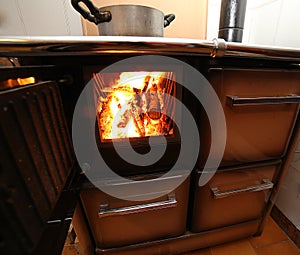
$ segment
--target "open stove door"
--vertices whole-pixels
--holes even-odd
[[[16,87],[0,91],[0,191],[0,237],[1,241],[0,248],[0,254],[31,254],[37,245],[46,226],[49,221],[72,168],[74,164],[74,158],[72,154],[71,144],[57,85],[52,80],[29,85]]]

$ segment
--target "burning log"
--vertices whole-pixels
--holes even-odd
[[[141,136],[145,136],[145,131],[143,119],[140,116],[140,112],[137,108],[137,107],[133,102],[131,105],[131,110],[132,116],[134,120],[135,125],[138,131]]]
[[[144,80],[144,86],[142,90],[143,93],[147,91],[149,84],[149,83],[151,80],[151,76],[149,75],[147,75]]]
[[[173,122],[171,118],[166,115],[163,114],[162,119],[162,132],[165,136],[166,135],[170,134],[171,129],[172,131],[173,126]]]
[[[126,110],[124,114],[121,116],[121,120],[117,125],[118,128],[125,128],[128,124],[132,115],[130,110]]]
[[[152,119],[158,120],[161,116],[161,107],[160,102],[157,91],[157,85],[155,84],[153,84],[151,88],[150,88],[148,92],[149,93],[148,116]]]

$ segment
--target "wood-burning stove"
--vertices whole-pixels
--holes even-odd
[[[79,201],[84,210],[96,254],[176,254],[258,234],[262,231],[265,218],[269,214],[299,136],[299,119],[298,114],[300,70],[300,50],[282,48],[251,46],[235,43],[227,43],[222,40],[206,41],[159,38],[111,37],[69,38],[0,38],[0,57],[18,57],[20,67],[1,67],[0,86],[1,109],[0,140],[1,159],[0,164],[0,217],[3,222],[0,232],[0,251],[4,254],[54,254],[53,249],[60,252],[75,203]],[[99,151],[110,160],[110,165],[115,172],[131,180],[138,180],[146,182],[159,182],[159,186],[169,185],[186,172],[180,172],[168,179],[159,178],[172,166],[180,148],[180,137],[173,122],[161,113],[164,104],[175,116],[178,112],[168,100],[168,95],[174,96],[185,104],[195,118],[201,139],[201,146],[198,162],[192,174],[180,185],[160,197],[144,202],[129,202],[112,197],[99,190],[85,178],[81,168],[76,163],[70,133],[75,105],[85,85],[90,80],[93,84],[93,101],[97,121],[93,123]],[[225,114],[228,138],[223,158],[215,176],[203,187],[198,187],[198,179],[205,173],[204,164],[210,149],[210,126],[205,111],[195,96],[188,90],[180,86],[178,79],[184,80],[186,73],[176,67],[167,69],[163,66],[149,67],[146,63],[139,70],[127,67],[121,72],[102,72],[106,67],[118,61],[135,55],[163,54],[185,62],[203,74],[210,82],[219,98]],[[141,154],[147,152],[149,136],[166,136],[170,151],[159,163],[146,167],[133,166],[115,159],[112,140],[122,144],[122,139],[128,138],[133,148]],[[34,77],[34,84],[20,85],[18,78]],[[115,123],[109,120],[116,106],[119,110],[119,120]],[[138,76],[139,84],[120,81],[124,77],[129,78]],[[45,249],[50,239],[54,241],[52,249]],[[121,186],[129,184],[110,181],[114,186]],[[159,91],[167,91],[167,97],[160,97]],[[227,210],[238,204],[242,205],[235,210]],[[142,224],[149,220],[151,224]],[[225,214],[219,215],[221,209]],[[130,227],[131,233],[125,231]]]

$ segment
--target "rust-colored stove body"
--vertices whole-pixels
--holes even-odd
[[[258,234],[262,231],[265,219],[273,205],[299,135],[298,107],[300,94],[300,51],[296,49],[250,46],[218,40],[212,41],[180,40],[160,38],[134,38],[93,37],[67,39],[63,38],[0,38],[0,57],[18,57],[22,67],[1,67],[0,88],[1,121],[0,126],[1,151],[0,172],[1,207],[0,213],[3,226],[0,230],[0,254],[59,254],[75,204],[78,200],[82,207],[96,254],[177,254]],[[175,189],[158,198],[143,202],[126,201],[112,197],[97,189],[80,173],[72,147],[71,134],[73,113],[76,102],[86,83],[91,78],[94,82],[95,106],[97,110],[96,134],[99,150],[108,159],[116,172],[127,177],[146,181],[152,176],[153,182],[173,165],[180,147],[180,137],[173,122],[160,113],[166,106],[173,115],[178,113],[167,97],[160,97],[161,91],[174,96],[185,104],[196,120],[201,140],[201,145],[198,162],[189,178]],[[216,174],[205,186],[199,188],[198,184],[210,147],[210,126],[205,111],[191,92],[169,81],[187,75],[181,70],[176,68],[168,72],[147,66],[148,70],[130,70],[124,73],[99,75],[100,70],[117,61],[132,56],[150,54],[165,54],[190,64],[207,78],[220,100],[225,116],[227,127],[227,140],[223,158]],[[165,136],[171,151],[159,163],[147,168],[129,166],[112,156],[112,138],[122,144],[122,139],[129,138],[134,148],[143,154],[148,151],[147,139],[152,136]],[[144,72],[139,86],[120,82],[120,77],[138,75]],[[116,117],[113,106],[123,110],[116,123],[110,122],[112,117]],[[161,186],[167,185],[183,173],[179,173],[170,179],[159,180]],[[46,240],[54,240],[52,250],[48,248]],[[19,78],[32,85],[23,85],[17,82]],[[114,134],[113,124],[119,130]],[[34,81],[27,79],[34,76]]]

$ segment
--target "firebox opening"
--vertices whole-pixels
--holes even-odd
[[[176,83],[175,72],[143,71],[132,71],[134,72],[110,73],[93,73],[94,92],[97,112],[97,118],[99,131],[101,142],[109,142],[113,139],[122,141],[122,139],[127,138],[135,140],[152,136],[159,136],[174,137],[175,126],[173,122],[175,111]]]

